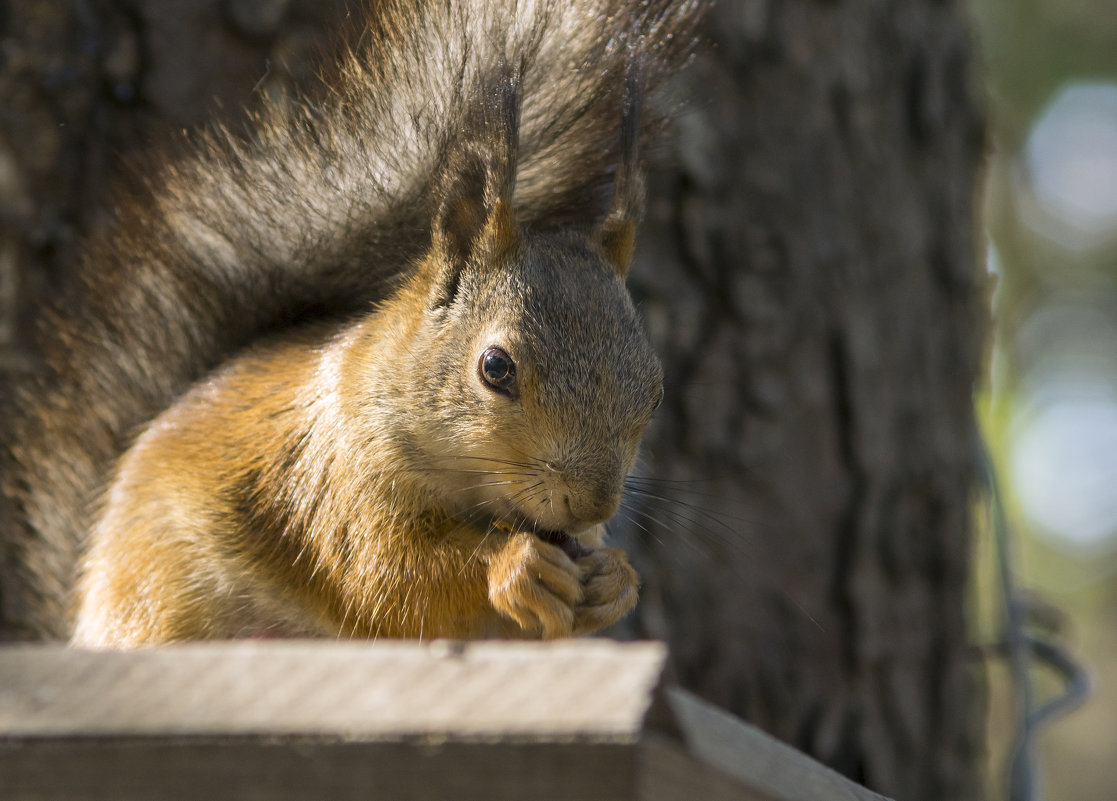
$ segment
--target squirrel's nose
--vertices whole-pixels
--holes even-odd
[[[583,524],[590,525],[607,521],[615,514],[620,505],[621,493],[619,489],[608,486],[597,485],[597,486],[573,489],[565,496],[566,506],[573,518]]]

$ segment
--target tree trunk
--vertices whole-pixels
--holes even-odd
[[[713,44],[688,78],[689,108],[675,140],[678,170],[659,174],[633,283],[667,368],[666,400],[645,448],[648,480],[635,482],[656,497],[634,495],[623,529],[645,580],[636,633],[670,642],[680,682],[871,787],[903,801],[975,798],[980,700],[966,648],[964,607],[976,449],[971,400],[981,336],[974,256],[974,189],[983,136],[963,12],[954,3],[864,0],[808,2],[721,2],[706,27]]]
[[[104,223],[111,198],[105,191],[122,176],[130,178],[128,158],[174,129],[193,126],[223,114],[235,123],[242,118],[241,109],[258,93],[281,93],[313,79],[321,49],[347,6],[346,0],[5,0],[0,6],[0,36],[5,46],[0,65],[0,367],[18,367],[21,349],[40,298],[54,287],[73,261],[82,235]]]
[[[680,120],[672,167],[656,171],[633,288],[667,368],[667,399],[647,440],[644,474],[615,527],[645,579],[641,609],[621,634],[660,637],[671,643],[679,681],[879,791],[907,801],[975,798],[978,706],[965,647],[964,610],[975,443],[970,397],[978,356],[972,202],[982,131],[962,10],[948,0],[723,0],[706,27],[715,47],[700,58],[681,88],[689,109]],[[305,0],[10,0],[0,10],[8,57],[0,65],[0,318],[0,358],[13,370],[29,312],[73,259],[76,234],[99,224],[111,173],[142,140],[244,103],[256,91],[281,91],[309,76],[315,50],[346,3]]]

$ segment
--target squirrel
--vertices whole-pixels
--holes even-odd
[[[639,580],[622,551],[604,545],[604,524],[616,510],[643,431],[662,396],[662,371],[624,286],[644,197],[636,143],[663,122],[644,100],[687,60],[702,5],[698,0],[658,0],[631,7],[623,0],[480,0],[458,3],[383,0],[318,97],[299,105],[265,105],[245,136],[218,127],[202,133],[119,208],[116,226],[88,243],[74,283],[44,316],[39,343],[43,368],[10,394],[0,456],[3,524],[11,536],[4,615],[17,637],[66,639],[82,647],[130,647],[192,639],[256,636],[409,637],[558,637],[597,631],[634,608]]]

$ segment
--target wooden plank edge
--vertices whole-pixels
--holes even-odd
[[[649,731],[659,733],[659,738],[650,738],[646,748],[654,757],[644,756],[648,776],[667,781],[657,762],[669,763],[673,760],[666,743],[673,741],[692,760],[721,775],[716,778],[700,775],[693,768],[687,781],[709,784],[710,798],[731,797],[716,795],[734,784],[741,788],[740,798],[768,801],[890,801],[883,796],[855,783],[794,748],[687,691],[677,687],[665,687],[659,691],[649,715]],[[650,788],[648,798],[672,798],[654,794],[655,788]]]

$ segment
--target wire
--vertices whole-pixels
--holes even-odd
[[[1027,633],[1026,626],[1034,615],[1036,604],[1023,595],[1014,583],[1010,550],[1011,535],[996,474],[987,450],[982,446],[981,457],[989,500],[991,523],[996,549],[1001,598],[1004,614],[1004,639],[997,649],[1006,653],[1017,698],[1017,733],[1007,764],[1009,801],[1042,801],[1035,749],[1039,730],[1084,702],[1090,693],[1089,679],[1084,668],[1061,645]],[[1064,692],[1036,707],[1030,668],[1037,663],[1050,668],[1064,681]]]

